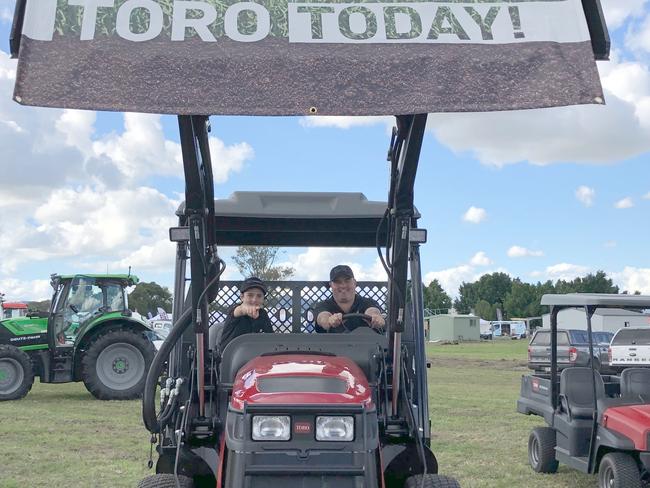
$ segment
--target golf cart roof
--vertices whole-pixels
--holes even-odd
[[[610,294],[584,293],[572,293],[570,294],[546,294],[542,296],[541,303],[543,305],[553,306],[565,308],[568,307],[582,307],[586,306],[607,307],[636,308],[650,308],[650,296],[644,295]]]
[[[386,202],[370,201],[361,193],[318,192],[314,193],[298,192],[235,192],[228,199],[215,199],[215,228],[217,244],[226,246],[253,245],[302,247],[307,246],[340,247],[375,247],[377,240],[377,229],[381,222],[387,207]],[[385,226],[382,226],[378,241],[383,244],[386,238]],[[183,215],[186,207],[183,203],[176,214]],[[420,217],[416,210],[415,218]]]

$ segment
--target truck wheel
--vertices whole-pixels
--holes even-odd
[[[529,463],[535,472],[544,473],[555,473],[558,468],[558,462],[555,457],[555,452],[556,436],[555,432],[552,428],[544,427],[537,427],[530,433],[528,444],[528,453]]]
[[[177,488],[174,474],[162,473],[146,477],[140,481],[136,488]],[[193,488],[194,484],[192,478],[180,475],[178,476],[180,488]]]
[[[601,461],[598,472],[599,488],[641,488],[641,479],[639,470],[635,460],[628,454],[617,452],[605,454]]]
[[[155,349],[152,343],[141,333],[136,331],[123,329],[116,329],[100,336],[91,343],[82,360],[82,379],[89,392],[99,399],[104,400],[126,400],[141,397],[148,370],[155,354]]]
[[[5,345],[7,346],[0,346],[0,401],[15,400],[25,397],[32,387],[34,379],[34,374],[30,358],[25,352],[13,346]]]
[[[422,474],[409,477],[406,481],[404,488],[460,488],[460,484],[453,478],[441,475],[433,474]]]

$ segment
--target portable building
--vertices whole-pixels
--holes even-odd
[[[604,331],[615,332],[621,328],[628,327],[641,327],[646,326],[650,327],[650,315],[640,312],[622,309],[618,309],[598,308],[595,312],[592,318],[592,331]],[[558,313],[558,328],[567,329],[587,329],[585,310],[581,308],[570,308],[562,310]],[[543,328],[550,328],[550,314],[543,314]]]
[[[425,319],[426,336],[429,341],[445,341],[474,340],[478,341],[480,338],[480,328],[479,324],[480,318],[474,315],[448,314],[440,314],[427,317]]]

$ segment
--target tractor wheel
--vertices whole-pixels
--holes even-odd
[[[126,400],[140,397],[143,391],[148,370],[155,354],[155,349],[152,343],[141,333],[137,331],[124,329],[116,329],[101,335],[92,342],[86,351],[82,361],[82,379],[89,392],[99,399],[104,400]]]
[[[537,427],[530,433],[528,444],[528,454],[529,462],[534,471],[541,473],[555,473],[558,468],[558,462],[555,457],[555,452],[556,436],[555,432],[552,428],[544,427]]]
[[[136,488],[177,488],[174,474],[162,473],[146,477],[140,481]],[[192,478],[180,475],[178,477],[180,488],[193,488],[194,484]]]
[[[641,478],[639,470],[635,460],[630,455],[619,452],[613,452],[605,455],[601,460],[598,473],[599,488],[641,488]]]
[[[415,475],[408,478],[405,483],[404,488],[460,488],[460,484],[453,478],[441,475],[433,474],[422,474],[418,475]]]
[[[34,374],[30,358],[25,352],[13,346],[7,345],[0,347],[0,401],[15,400],[25,397],[32,387],[34,379]]]

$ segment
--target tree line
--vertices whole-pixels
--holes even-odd
[[[453,308],[459,313],[464,314],[473,313],[485,320],[497,320],[499,309],[504,320],[513,318],[537,317],[547,312],[546,307],[540,305],[541,295],[555,293],[619,293],[619,289],[603,270],[569,281],[563,280],[527,283],[501,272],[482,275],[476,282],[464,282],[460,285],[458,297],[452,300],[436,279],[424,288],[424,306],[431,310]],[[633,294],[641,294],[638,290]]]

